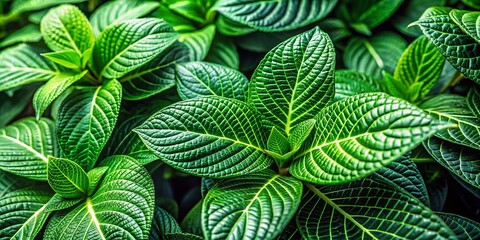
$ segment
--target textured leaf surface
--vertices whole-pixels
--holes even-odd
[[[54,51],[58,51],[71,50],[76,52],[80,56],[82,56],[84,52],[93,47],[94,41],[94,35],[90,24],[85,16],[78,7],[71,5],[62,5],[49,11],[42,19],[41,24],[41,31],[45,42],[50,49]]]
[[[480,43],[480,31],[479,33],[480,22],[478,22],[480,17],[480,13],[478,12],[474,12],[466,10],[461,10],[453,9],[449,14],[449,15],[454,22],[467,34],[478,42]]]
[[[179,36],[173,30],[166,22],[160,19],[150,18],[134,19],[121,22],[106,29],[96,40],[93,55],[95,66],[98,74],[106,78],[119,78],[152,60],[176,41]]]
[[[298,211],[297,220],[299,229],[303,236],[308,239],[428,239],[456,239],[454,234],[440,218],[416,199],[405,193],[391,189],[384,185],[370,179],[363,180],[341,185],[317,187],[307,184],[308,190],[304,195]]]
[[[300,1],[290,0],[268,1],[242,0],[227,0],[225,1],[220,1],[214,8],[221,14],[234,21],[262,31],[283,31],[296,29],[320,20],[330,12],[336,4],[338,0],[326,0],[322,1],[310,0]]]
[[[208,193],[204,201],[202,209],[202,225],[205,235],[209,239],[272,239],[279,235],[294,215],[297,208],[300,202],[300,197],[302,193],[302,183],[294,178],[277,175],[272,170],[267,170],[235,178],[224,180],[213,187]]]
[[[17,14],[30,11],[40,10],[63,3],[63,4],[70,3],[72,4],[77,3],[85,2],[88,0],[64,0],[60,1],[56,0],[13,0],[11,8],[11,12]]]
[[[233,40],[229,38],[223,36],[219,34],[216,34],[211,47],[210,51],[204,61],[206,61],[219,64],[238,70],[240,65],[239,52],[238,54],[237,48]]]
[[[54,132],[54,123],[48,119],[42,118],[37,122],[33,117],[22,119],[0,130],[0,168],[5,171],[31,179],[45,181],[47,177],[46,173],[48,159],[47,155],[58,156],[59,153]]]
[[[441,94],[443,95],[438,95],[421,104],[420,107],[430,114],[433,117],[439,120],[448,122],[457,125],[457,127],[445,129],[436,133],[436,136],[448,141],[478,149],[480,149],[480,121],[470,110],[467,105],[465,97],[457,95],[447,94]]]
[[[400,6],[403,2],[403,0],[363,0],[361,1],[349,1],[345,3],[349,11],[348,11],[351,24],[364,24],[366,27],[371,28],[377,27],[379,25],[389,18]]]
[[[283,42],[268,53],[256,69],[250,83],[248,100],[270,121],[280,130],[284,131],[288,135],[293,127],[300,122],[311,118],[333,98],[334,90],[334,78],[335,56],[333,45],[327,34],[317,27],[307,32],[295,36]]]
[[[16,190],[29,186],[29,183],[26,178],[22,178],[16,175],[7,172],[2,170],[0,170],[0,198],[1,198],[7,194]]]
[[[79,165],[74,162],[67,159],[51,157],[49,159],[47,170],[47,176],[49,184],[56,193],[65,198],[75,198],[83,196],[87,194],[89,183],[88,177],[86,173]]]
[[[39,54],[41,51],[25,44],[21,44],[14,47],[3,50],[0,54],[0,91],[2,91],[15,87],[39,81],[45,81],[56,75],[58,70],[55,65],[47,60],[42,58]]]
[[[381,88],[379,84],[377,83],[378,81],[366,74],[357,71],[351,70],[339,70],[335,72],[335,95],[334,99],[336,101],[358,94],[362,93],[375,92],[379,92]]]
[[[221,65],[204,62],[190,62],[176,65],[176,69],[177,89],[180,96],[184,100],[201,96],[215,95],[220,96],[237,99],[245,102],[248,85],[248,79],[240,72]]]
[[[66,51],[51,52],[42,54],[42,56],[55,63],[70,69],[77,69],[81,67],[82,67],[82,60],[80,56],[75,51],[71,50],[64,50]]]
[[[45,239],[73,239],[77,238],[96,239],[132,239],[130,240],[148,239],[152,221],[154,208],[154,190],[153,183],[147,171],[141,166],[136,163],[134,159],[124,156],[114,156],[103,160],[101,166],[108,166],[109,168],[97,191],[91,196],[86,199],[82,204],[71,210],[66,210],[56,213],[50,221],[44,235]]]
[[[107,165],[103,167],[98,167],[91,170],[87,173],[87,175],[89,182],[88,190],[87,194],[89,195],[93,194],[97,187],[100,181],[103,177],[108,169]]]
[[[480,238],[480,225],[479,223],[464,217],[458,215],[447,213],[435,213],[441,217],[444,222],[450,227],[457,237],[458,239],[471,240]]]
[[[165,239],[165,235],[167,234],[176,233],[180,233],[183,231],[182,230],[177,222],[173,216],[171,215],[166,211],[159,207],[155,207],[154,217],[153,218],[152,229],[150,235],[150,239],[156,239],[160,240]]]
[[[325,108],[315,117],[316,121],[315,132],[306,140],[295,161],[290,168],[290,173],[299,179],[319,184],[335,184],[349,182],[365,176],[378,170],[387,164],[395,160],[418,145],[426,138],[443,128],[447,126],[430,117],[421,110],[405,101],[380,93],[367,93],[354,96],[337,102]]]
[[[215,25],[211,24],[206,26],[201,29],[189,32],[183,33],[179,39],[179,41],[185,44],[188,48],[190,53],[189,58],[193,61],[200,61],[204,60],[207,56],[208,52],[210,51],[211,45],[214,39],[216,31]]]
[[[58,117],[57,134],[60,146],[65,157],[79,164],[85,171],[89,171],[93,167],[112,132],[116,123],[120,107],[122,91],[120,83],[114,79],[103,84],[103,86],[78,88],[64,99],[60,108]]]
[[[462,146],[445,141],[435,137],[432,137],[425,141],[424,145],[428,152],[433,156],[436,161],[463,180],[468,183],[477,188],[480,188],[480,151],[468,147]]]
[[[261,124],[261,114],[248,105],[237,100],[214,96],[210,96],[180,102],[169,106],[156,113],[143,124],[135,130],[140,136],[149,149],[159,156],[166,163],[178,169],[194,175],[215,178],[239,176],[267,168],[272,162],[265,152],[267,138]]]
[[[467,98],[467,104],[472,113],[479,119],[480,119],[480,86],[478,85],[476,85],[472,87],[468,93]]]

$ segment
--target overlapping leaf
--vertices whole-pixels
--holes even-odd
[[[88,177],[86,173],[79,165],[74,162],[67,159],[51,157],[49,157],[47,172],[47,176],[49,184],[56,193],[65,198],[75,198],[83,196],[86,196],[89,184]]]
[[[459,239],[472,240],[480,238],[480,225],[479,223],[464,217],[455,214],[447,213],[435,213],[441,217],[444,222],[450,227],[457,237]]]
[[[167,234],[176,233],[180,233],[183,231],[182,230],[177,222],[173,216],[171,215],[166,211],[159,207],[155,207],[155,209],[150,237],[150,239],[156,239],[161,240],[165,239],[165,235]]]
[[[210,51],[205,59],[205,61],[211,62],[219,64],[238,70],[240,65],[239,52],[238,54],[237,48],[233,40],[229,38],[223,36],[219,34],[216,34],[211,47]]]
[[[391,18],[391,22],[395,28],[404,34],[411,37],[417,37],[422,35],[422,32],[418,26],[408,26],[413,22],[419,19],[420,17],[427,8],[434,6],[444,6],[447,2],[447,0],[408,0],[410,1],[405,1],[403,5],[399,8]]]
[[[480,119],[480,86],[478,85],[476,85],[472,87],[468,93],[467,98],[467,104],[472,113],[479,119]]]
[[[379,92],[381,88],[377,80],[373,78],[366,74],[357,71],[351,70],[339,70],[335,72],[335,95],[334,100],[336,101],[358,94],[362,93],[375,92]]]
[[[260,172],[251,174],[236,178],[227,179],[222,181],[213,187],[208,193],[204,201],[202,209],[202,224],[205,235],[208,239],[272,239],[279,235],[294,215],[297,208],[300,202],[300,197],[302,193],[302,186],[301,182],[291,177],[277,175],[270,170]]]
[[[216,31],[216,26],[212,24],[206,26],[201,29],[189,32],[183,33],[179,39],[179,41],[184,43],[189,49],[190,54],[189,58],[193,61],[201,61],[205,59],[210,49],[212,43],[214,39]]]
[[[315,132],[307,139],[297,155],[297,160],[290,166],[290,174],[302,180],[319,184],[337,184],[356,180],[376,171],[387,164],[395,160],[418,145],[425,139],[439,130],[449,126],[430,117],[420,109],[402,100],[391,97],[383,93],[368,93],[357,95],[337,102],[325,108],[315,117],[316,121]]]
[[[0,47],[4,47],[12,45],[17,43],[38,42],[42,39],[42,36],[39,27],[33,24],[30,24],[23,27],[10,34],[0,41]]]
[[[70,3],[72,4],[77,3],[85,2],[88,0],[64,0],[60,1],[56,0],[14,0],[10,9],[11,13],[19,14],[24,12],[40,10],[63,3],[63,4]]]
[[[354,28],[359,25],[364,25],[368,29],[376,27],[382,23],[390,17],[400,6],[403,2],[403,0],[364,0],[360,1],[347,1],[347,3],[344,3],[348,9],[349,19],[348,19],[354,27]]]
[[[250,83],[248,101],[254,105],[264,116],[276,126],[278,130],[282,130],[289,134],[292,128],[300,122],[313,117],[321,109],[332,100],[334,92],[334,77],[335,55],[333,45],[327,34],[317,27],[307,32],[295,36],[283,42],[268,53],[256,69]]]
[[[478,22],[480,17],[480,13],[478,12],[474,12],[466,10],[462,10],[452,9],[454,10],[450,11],[449,15],[454,22],[467,34],[478,42],[480,43],[480,33],[478,28],[480,27],[480,22]]]
[[[135,130],[140,136],[149,149],[159,156],[166,163],[178,169],[194,175],[215,178],[230,177],[237,176],[265,169],[272,163],[272,159],[268,157],[264,150],[267,138],[261,124],[261,114],[248,105],[240,101],[216,96],[209,96],[180,102],[169,106],[156,113],[143,124]]]

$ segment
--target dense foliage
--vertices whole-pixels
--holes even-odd
[[[389,239],[480,239],[480,11],[480,0],[301,0],[256,1],[252,0],[0,0],[0,239]]]

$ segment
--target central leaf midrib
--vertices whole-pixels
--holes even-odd
[[[100,227],[100,223],[97,218],[95,212],[93,208],[93,203],[92,205],[91,199],[89,196],[86,200],[86,204],[87,210],[89,214],[91,217],[92,221],[94,224],[100,237],[102,240],[106,240],[105,236],[104,236],[102,231]]]
[[[83,189],[79,186],[63,172],[54,162],[56,161],[53,161],[50,163],[54,164],[59,171],[64,177],[69,182],[81,192],[84,193],[86,193],[84,189]]]
[[[19,140],[6,135],[0,135],[0,137],[3,137],[11,141],[24,148],[28,151],[32,153],[36,156],[38,157],[46,163],[48,163],[48,158],[41,153],[36,150],[32,147],[24,143]]]

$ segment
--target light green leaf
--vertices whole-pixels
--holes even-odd
[[[47,46],[54,51],[63,51],[68,50],[76,52],[80,56],[89,49],[93,48],[94,41],[94,37],[92,28],[86,17],[78,7],[71,5],[62,5],[52,9],[42,18],[40,28],[42,35]]]
[[[435,7],[427,9],[421,18],[416,22],[420,27],[425,35],[429,38],[442,54],[452,65],[456,69],[469,78],[477,82],[480,82],[480,43],[463,31],[447,13],[451,9],[447,8]]]
[[[46,81],[56,75],[59,72],[54,64],[44,59],[40,55],[40,51],[25,44],[20,44],[14,47],[9,48],[0,52],[0,91],[2,91],[30,83],[42,81]]]
[[[268,138],[267,143],[267,148],[268,150],[278,154],[282,155],[286,153],[290,150],[290,147],[288,139],[279,131],[274,127],[273,127]]]
[[[183,231],[182,230],[177,222],[173,216],[168,213],[168,212],[157,206],[155,209],[152,226],[152,229],[150,235],[150,239],[162,240],[166,239],[165,236],[167,234],[176,233],[180,233]]]
[[[86,70],[80,73],[66,72],[62,72],[55,76],[51,79],[44,85],[37,90],[33,98],[33,105],[36,114],[36,118],[39,119],[50,104],[62,94],[66,89],[79,80],[89,71]]]
[[[470,90],[467,95],[467,104],[469,108],[475,116],[479,119],[480,119],[480,86],[478,85],[474,85]]]
[[[478,150],[448,142],[435,137],[432,137],[425,141],[424,145],[427,150],[434,158],[438,162],[452,173],[458,176],[459,178],[477,188],[480,188],[480,156],[479,158],[480,151]]]
[[[61,4],[62,4],[72,3],[70,4],[85,2],[88,0],[60,0],[62,1],[56,0],[14,0],[10,9],[11,13],[15,14],[19,14],[24,12],[40,10],[53,6]]]
[[[185,100],[201,96],[215,95],[220,96],[237,99],[245,102],[248,85],[248,79],[240,72],[222,65],[204,62],[187,62],[189,63],[177,64],[176,67],[176,75],[177,89],[180,97]]]
[[[316,121],[315,119],[308,119],[308,120],[301,122],[295,126],[288,137],[288,141],[290,145],[290,149],[295,152],[299,150],[303,143],[307,138],[309,136],[315,125]]]
[[[47,180],[47,169],[48,155],[54,156],[58,156],[59,154],[54,132],[54,123],[48,119],[42,118],[37,121],[32,117],[19,120],[4,128],[0,129],[0,169],[8,172],[34,180],[44,181]]]
[[[162,92],[173,87],[175,84],[175,64],[189,61],[189,50],[184,44],[177,42],[164,51],[154,59],[141,67],[129,73],[120,79],[123,86],[123,98],[127,100],[141,100]]]
[[[369,179],[364,179],[348,184],[316,187],[306,183],[308,189],[304,195],[297,216],[297,221],[300,232],[307,239],[428,239],[432,238],[439,239],[456,239],[455,235],[444,222],[427,207],[418,200],[403,192],[388,188],[388,186]]]
[[[87,175],[89,182],[88,190],[87,194],[89,195],[93,194],[97,187],[100,181],[105,174],[108,169],[107,165],[103,167],[98,167],[91,170],[87,173]]]
[[[74,69],[78,69],[83,66],[82,63],[82,58],[74,51],[70,50],[66,50],[64,51],[52,52],[41,54],[42,56],[55,63],[65,67],[68,68]]]
[[[333,9],[338,0],[326,0],[322,1],[312,0],[299,1],[291,0],[267,1],[243,0],[221,0],[213,8],[224,16],[236,22],[246,25],[255,29],[267,32],[293,30],[318,21],[324,17]]]
[[[449,123],[458,125],[456,126],[458,127],[445,129],[436,133],[436,136],[445,140],[470,147],[480,149],[480,121],[470,110],[467,105],[465,97],[451,94],[441,94],[443,95],[438,95],[421,104],[420,107],[430,114],[433,117],[441,121],[449,122]]]
[[[47,175],[48,182],[51,187],[56,193],[65,198],[76,198],[84,196],[87,194],[89,183],[88,177],[85,171],[76,163],[70,160],[62,158],[58,158],[49,156],[48,160]]]
[[[206,238],[211,239],[272,239],[281,233],[293,217],[300,202],[300,197],[302,193],[302,186],[301,182],[291,177],[277,175],[271,170],[254,173],[236,178],[226,179],[214,186],[208,193],[204,201],[202,209],[202,226]]]
[[[29,24],[12,33],[11,33],[5,37],[1,42],[0,40],[0,48],[1,48],[18,43],[35,42],[39,42],[42,38],[42,36],[39,27],[33,24]]]
[[[182,171],[198,176],[203,176],[213,178],[221,178],[238,176],[265,169],[274,161],[265,153],[267,137],[264,132],[261,123],[261,114],[245,103],[237,100],[214,96],[208,96],[180,102],[169,106],[156,113],[141,126],[135,130],[147,146],[166,163]]]
[[[410,90],[410,86],[409,86],[405,83],[399,79],[398,79],[389,73],[384,71],[383,73],[384,75],[384,81],[386,92],[395,97],[401,98],[406,100],[409,101],[408,94]]]
[[[144,16],[151,12],[161,5],[157,2],[151,1],[129,0],[119,0],[115,1],[109,1],[97,8],[93,13],[90,18],[94,34],[97,36],[104,30],[120,22],[125,20],[129,20],[139,18]]]
[[[208,12],[212,6],[212,5],[216,0],[213,1],[209,0],[165,0],[165,2],[171,10],[191,20],[195,21],[199,23],[205,23],[207,20],[207,16]]]
[[[357,95],[337,102],[325,108],[315,117],[316,121],[315,132],[307,139],[290,168],[290,173],[299,179],[318,184],[336,184],[348,182],[362,178],[378,170],[417,146],[425,139],[439,130],[451,126],[435,120],[420,109],[405,101],[391,97],[383,93],[368,93]]]
[[[112,26],[108,28],[100,34],[95,43],[93,54],[94,64],[97,71],[101,76],[111,79],[115,78],[119,78],[151,61],[176,41],[179,36],[166,22],[160,19],[150,18],[143,18],[124,21]]]
[[[210,50],[211,45],[214,39],[216,31],[216,28],[214,24],[210,24],[200,29],[195,31],[183,33],[179,39],[179,41],[185,44],[189,48],[190,54],[189,58],[193,61],[201,61],[205,59],[207,55]]]
[[[336,70],[335,73],[335,95],[334,100],[337,101],[360,93],[377,92],[381,91],[381,87],[377,80],[366,74],[357,71],[351,70]]]
[[[70,159],[78,164],[86,171],[91,170],[110,136],[116,123],[120,108],[122,91],[120,83],[114,79],[110,81],[105,82],[103,86],[78,88],[65,98],[61,104],[58,116],[57,134],[64,157]]]
[[[26,188],[14,191],[0,198],[0,239],[34,239],[45,223],[50,213],[46,211],[47,203],[53,194],[47,190],[38,187]]]
[[[311,118],[332,100],[334,93],[334,78],[335,54],[333,45],[327,34],[317,27],[307,32],[295,36],[283,42],[268,53],[256,69],[250,82],[248,101],[252,104],[270,121],[280,130],[284,131],[288,135],[293,127],[300,122]]]
[[[444,6],[447,2],[447,0],[408,0],[400,7],[390,19],[394,27],[402,33],[410,37],[418,37],[422,35],[422,32],[418,26],[408,26],[413,22],[419,19],[420,17],[427,8],[435,6]]]
[[[174,29],[176,31],[180,33],[195,31],[196,29],[196,23],[179,14],[173,11],[173,10],[162,4],[153,12],[152,17],[162,18],[163,19],[171,25]],[[165,3],[164,1],[161,3]]]
[[[211,46],[210,50],[208,54],[205,59],[205,61],[219,64],[238,70],[240,65],[239,52],[238,54],[237,48],[233,40],[224,36],[220,34],[216,34]]]
[[[348,10],[348,21],[354,24],[362,24],[370,29],[378,26],[390,17],[399,7],[403,2],[403,0],[363,0],[361,1],[348,1],[343,3]]]
[[[356,70],[362,73],[365,73],[377,79],[383,79],[382,71],[386,71],[389,73],[393,73],[399,59],[407,46],[406,41],[400,36],[391,32],[382,32],[370,38],[362,38],[356,37],[351,39],[348,43],[343,56],[344,63],[347,68]]]
[[[151,227],[154,209],[154,187],[150,176],[144,168],[136,163],[134,159],[126,156],[113,156],[102,161],[101,167],[108,166],[108,170],[97,191],[78,206],[76,208],[62,211],[55,214],[50,221],[45,232],[44,239],[73,239],[79,236],[85,237],[87,239],[116,239],[143,240],[148,239],[149,233]]]
[[[413,102],[422,98],[428,94],[436,84],[442,72],[445,60],[441,54],[436,48],[428,39],[427,37],[422,36],[409,45],[409,46],[403,54],[398,63],[394,73],[395,78],[403,82],[406,86],[411,87],[415,84],[420,84],[421,87],[419,92],[420,94],[419,99],[406,99]]]
[[[450,227],[457,237],[458,239],[469,240],[474,240],[480,238],[480,224],[477,222],[461,216],[455,214],[449,213],[443,213],[437,212],[436,214],[441,217],[444,222]]]

